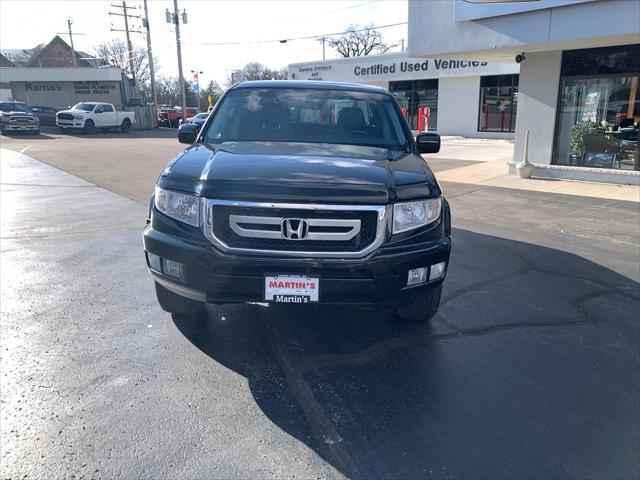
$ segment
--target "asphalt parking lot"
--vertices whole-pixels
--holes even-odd
[[[640,408],[638,400],[640,360],[640,211],[637,203],[451,183],[442,184],[452,206],[454,248],[440,311],[429,325],[404,322],[388,311],[321,307],[209,306],[205,316],[171,316],[158,309],[140,245],[148,195],[167,160],[181,149],[172,130],[83,137],[56,134],[2,138],[1,181],[2,228],[0,462],[2,478],[445,478],[639,478]],[[455,157],[449,164],[444,152],[431,162],[435,171],[459,167],[466,161]]]

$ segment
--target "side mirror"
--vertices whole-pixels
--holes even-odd
[[[195,143],[198,133],[199,129],[198,125],[189,123],[184,123],[179,127],[178,132],[178,139],[180,143],[191,144]]]
[[[435,133],[423,132],[425,133],[419,133],[416,138],[417,148],[419,153],[438,153],[440,150],[441,140],[439,135]]]

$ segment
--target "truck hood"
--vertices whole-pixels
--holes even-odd
[[[87,114],[91,113],[84,110],[74,109],[69,109],[65,110],[61,110],[56,113],[58,113],[80,114]]]
[[[195,145],[184,151],[171,161],[162,174],[158,183],[160,187],[184,191],[209,198],[252,201],[376,204],[384,204],[399,200],[429,197],[441,194],[440,189],[431,170],[421,157],[413,153],[392,151],[375,147],[344,145],[273,142],[229,142],[218,145]]]

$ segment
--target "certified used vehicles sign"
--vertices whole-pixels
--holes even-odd
[[[286,275],[265,276],[265,300],[278,303],[301,303],[318,302],[319,298],[319,278],[315,278],[306,276]]]

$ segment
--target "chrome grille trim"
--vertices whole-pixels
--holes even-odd
[[[311,218],[305,220],[309,227],[309,232],[302,241],[346,241],[350,240],[360,233],[361,223],[360,219],[317,219]],[[273,239],[287,239],[282,234],[282,224],[288,217],[270,217],[235,215],[233,214],[229,216],[229,226],[236,234],[242,237]],[[277,225],[281,227],[280,231],[259,229],[252,229],[241,226],[247,224],[258,225]],[[350,228],[350,230],[343,232],[323,232],[313,231],[311,227],[327,227]]]
[[[212,244],[224,252],[233,252],[256,255],[292,257],[333,258],[363,258],[381,246],[386,239],[392,212],[390,205],[342,205],[253,202],[207,199],[203,198],[201,207],[203,211],[203,233]],[[312,251],[312,242],[309,251],[270,250],[231,247],[216,236],[213,230],[213,209],[217,205],[223,205],[233,207],[244,207],[320,211],[362,211],[377,212],[376,234],[373,242],[361,250],[353,252],[346,251],[324,252]],[[279,220],[278,225],[284,217],[267,217],[273,222]],[[281,231],[273,231],[278,235],[270,238],[282,239]],[[325,226],[328,219],[317,219]],[[264,221],[266,217],[257,217]],[[330,240],[326,236],[321,240]],[[349,238],[356,236],[357,232]],[[315,219],[308,219],[310,222]],[[345,219],[340,221],[349,221]]]

